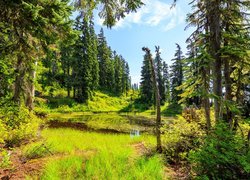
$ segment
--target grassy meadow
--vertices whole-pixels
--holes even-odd
[[[161,157],[152,153],[150,147],[155,146],[155,137],[148,135],[144,135],[137,137],[130,137],[130,135],[124,134],[107,134],[91,132],[85,132],[66,128],[61,129],[47,129],[42,132],[42,141],[30,144],[23,147],[22,150],[23,154],[28,158],[32,159],[32,155],[35,157],[41,157],[46,160],[44,168],[38,177],[34,177],[31,173],[27,178],[31,179],[35,178],[44,179],[121,179],[164,179],[163,169],[164,165]]]

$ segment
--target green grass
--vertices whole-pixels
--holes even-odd
[[[47,163],[41,175],[41,179],[117,179],[163,179],[163,163],[160,157],[156,155],[151,157],[139,156],[136,152],[132,145],[135,143],[143,142],[150,147],[154,147],[156,143],[155,141],[155,137],[147,135],[134,138],[124,134],[120,135],[95,133],[91,132],[86,132],[64,128],[65,129],[47,129],[42,132],[42,137],[46,139],[46,143],[50,145],[50,149],[54,154]],[[33,146],[32,145],[28,145],[26,149]]]

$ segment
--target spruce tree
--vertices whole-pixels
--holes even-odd
[[[164,104],[166,100],[166,96],[164,83],[163,72],[163,68],[162,59],[160,55],[161,54],[160,52],[160,48],[159,46],[155,46],[156,50],[155,49],[156,54],[155,58],[155,62],[156,76],[157,82],[159,89],[160,96],[161,102],[161,104]]]
[[[182,92],[182,90],[178,88],[178,87],[182,85],[183,81],[183,61],[184,57],[180,47],[179,44],[176,44],[177,48],[174,59],[172,59],[173,63],[170,67],[171,69],[170,77],[171,81],[171,99],[172,103],[177,103],[180,99],[180,97],[179,97]]]
[[[163,65],[163,78],[165,90],[165,100],[166,102],[170,102],[170,78],[168,65],[164,60]]]
[[[57,0],[53,1],[45,1],[39,0],[37,1],[1,1],[0,4],[1,17],[0,15],[1,29],[7,29],[8,35],[4,41],[11,42],[4,45],[4,56],[12,55],[10,59],[13,66],[12,68],[15,69],[13,86],[13,100],[19,104],[25,101],[30,110],[33,108],[34,86],[34,69],[36,62],[42,59],[43,54],[46,54],[46,50],[52,47],[58,47],[56,41],[65,37],[67,33],[71,31],[71,25],[69,18],[71,11],[67,1],[61,1]],[[47,13],[52,12],[54,13]]]
[[[143,63],[141,71],[141,75],[140,90],[140,94],[141,100],[145,103],[149,105],[152,105],[154,101],[153,99],[154,95],[153,90],[153,85],[151,71],[151,64],[149,62],[148,58],[149,58],[148,54],[145,54],[144,57]]]
[[[109,85],[113,84],[110,81],[111,78],[114,79],[112,76],[112,71],[114,70],[113,65],[111,61],[112,53],[107,44],[103,29],[101,28],[100,32],[98,35],[98,52],[99,70],[99,76],[101,77],[99,81],[100,88],[104,90],[108,90],[111,88],[113,88],[114,87]]]

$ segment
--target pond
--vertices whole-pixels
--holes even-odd
[[[106,133],[128,133],[131,137],[138,136],[142,133],[147,133],[151,134],[154,133],[155,120],[151,117],[147,117],[139,116],[131,114],[106,113],[93,114],[71,114],[54,114],[48,117],[48,124],[50,128],[57,128],[68,127],[76,129],[101,132]]]

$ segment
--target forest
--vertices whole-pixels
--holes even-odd
[[[96,11],[106,27],[112,29],[118,22],[146,5],[147,1],[136,0],[0,0],[0,179],[16,179],[145,179],[250,179],[250,0],[190,0],[189,4],[192,9],[186,16],[186,28],[192,28],[193,31],[186,40],[187,53],[183,53],[183,47],[177,43],[172,45],[176,50],[169,64],[162,56],[161,47],[154,43],[155,49],[150,49],[147,44],[137,53],[145,53],[138,61],[142,61],[140,84],[132,82],[130,68],[134,65],[109,45],[103,27],[96,32],[94,15]],[[171,9],[181,2],[177,0],[171,0]]]

